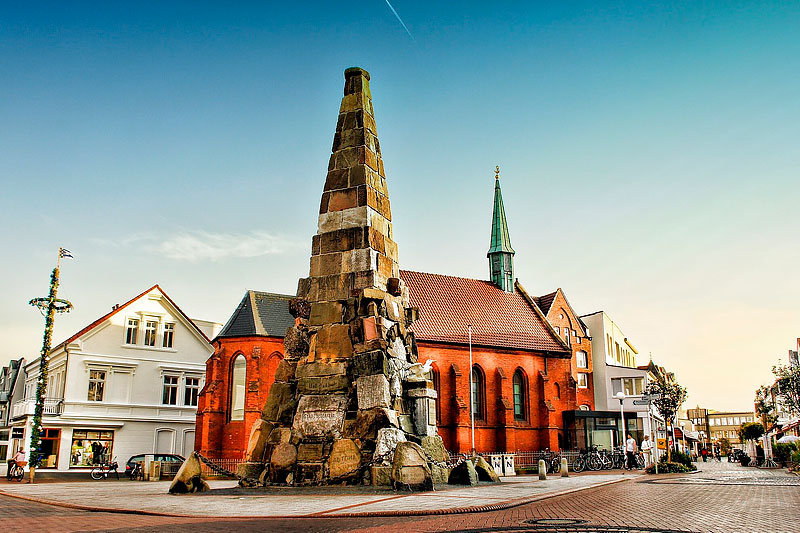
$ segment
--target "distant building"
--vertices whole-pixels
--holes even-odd
[[[5,469],[7,459],[13,456],[17,449],[21,446],[26,446],[21,441],[22,435],[12,435],[12,429],[10,423],[13,404],[22,396],[25,382],[24,365],[24,358],[9,361],[8,366],[2,368],[0,372],[0,463]]]
[[[738,432],[742,424],[757,421],[754,411],[716,411],[698,406],[686,411],[686,416],[692,423],[695,429],[700,435],[700,443],[707,446],[718,444],[721,438],[726,438],[732,446],[742,447]]]
[[[159,286],[155,285],[122,305],[114,305],[111,311],[79,331],[51,350],[42,424],[42,467],[64,471],[86,468],[116,458],[121,464],[134,454],[161,453],[188,454],[194,448],[194,425],[198,394],[204,383],[205,360],[213,352],[207,336],[215,335],[221,324],[189,319]],[[27,453],[36,396],[36,383],[39,373],[39,357],[25,365],[26,378],[23,398],[12,406],[12,431],[20,434]]]

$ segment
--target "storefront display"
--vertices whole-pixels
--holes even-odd
[[[114,431],[84,430],[77,429],[73,431],[70,459],[70,467],[92,466],[106,463],[112,460],[113,448]]]

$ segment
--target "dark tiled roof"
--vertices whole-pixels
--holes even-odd
[[[255,291],[247,292],[239,305],[218,335],[220,337],[268,336],[283,337],[287,328],[294,324],[294,319],[289,312],[289,302],[294,296]]]
[[[541,296],[534,298],[537,304],[544,315],[548,314],[558,291],[554,291],[554,292]]]
[[[532,307],[518,289],[513,293],[506,293],[488,281],[409,271],[401,271],[400,275],[409,288],[412,305],[420,308],[420,319],[412,325],[412,329],[419,340],[464,344],[468,344],[468,325],[472,325],[472,341],[475,345],[504,348],[563,353],[568,352],[550,330],[543,319]]]

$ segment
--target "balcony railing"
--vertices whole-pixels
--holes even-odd
[[[14,404],[13,408],[12,417],[17,418],[34,414],[36,401],[32,399],[30,399]],[[43,413],[44,415],[53,416],[59,416],[63,411],[63,398],[45,398]]]

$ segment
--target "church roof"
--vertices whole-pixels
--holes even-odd
[[[554,291],[554,292],[537,297],[533,298],[539,307],[542,312],[546,315],[549,313],[550,309],[558,291]]]
[[[289,301],[295,296],[248,290],[239,305],[223,328],[216,337],[224,337],[267,336],[283,337],[288,327],[294,325],[294,319],[289,312]]]
[[[468,325],[472,325],[472,343],[479,346],[527,350],[554,353],[565,355],[568,351],[548,326],[544,317],[534,309],[518,288],[511,292],[505,292],[489,281],[403,270],[399,274],[409,288],[411,304],[420,308],[420,318],[411,327],[419,340],[463,344],[468,344]]]
[[[492,225],[490,247],[487,255],[492,253],[503,252],[514,254],[515,252],[511,246],[510,237],[502,197],[499,179],[496,177],[495,185],[494,204],[492,220]]]

